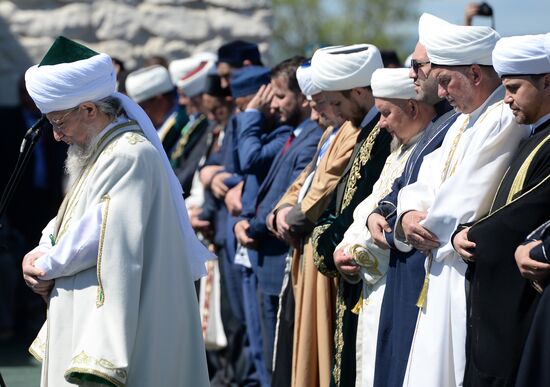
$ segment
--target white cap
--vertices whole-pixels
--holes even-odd
[[[545,34],[518,36],[503,38],[497,43],[492,53],[493,59],[493,65],[499,76],[512,75],[533,75],[550,73],[550,33]]]
[[[430,62],[434,64],[450,66],[478,64],[479,65],[492,65],[492,60],[491,53],[500,36],[496,31],[489,27],[483,26],[465,26],[452,24],[444,20],[430,14],[424,12],[419,19],[419,40],[421,44],[425,46]]]
[[[296,77],[300,88],[302,92],[308,100],[311,100],[311,96],[320,93],[322,90],[315,86],[312,80],[312,75],[311,62],[307,60],[307,62],[298,67],[296,71]]]
[[[193,97],[202,93],[205,91],[207,83],[207,77],[209,72],[215,65],[215,61],[201,61],[195,68],[188,72],[177,81],[176,85],[180,91],[184,94],[189,97]]]
[[[312,60],[312,77],[314,85],[320,89],[326,91],[336,91],[347,90],[359,87],[370,86],[372,73],[377,69],[383,67],[382,59],[379,51],[376,46],[369,44],[357,44],[349,46],[335,46],[318,49],[314,54]]]
[[[197,59],[193,57],[189,57],[189,58],[174,60],[169,64],[169,71],[172,83],[176,85],[178,80],[186,74],[195,68],[200,64],[201,60]]]
[[[168,70],[164,66],[156,65],[137,70],[129,74],[125,83],[127,95],[138,103],[159,95],[166,93],[174,89],[174,85],[172,84]]]
[[[374,98],[416,99],[415,85],[413,81],[409,76],[409,69],[405,68],[382,68],[375,71],[372,76],[371,85]]]
[[[204,61],[216,63],[218,59],[218,58],[217,54],[209,52],[200,52],[195,54],[191,57],[201,62]]]

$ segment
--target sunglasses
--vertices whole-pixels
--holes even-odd
[[[411,66],[414,72],[418,72],[418,71],[422,66],[432,63],[429,61],[420,61],[413,59],[411,59]]]

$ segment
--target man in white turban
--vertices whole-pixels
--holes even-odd
[[[426,278],[417,303],[420,310],[404,382],[405,386],[462,386],[466,359],[466,309],[465,276],[467,265],[454,250],[449,240],[458,224],[478,220],[488,211],[500,180],[526,130],[517,124],[503,102],[504,92],[487,51],[492,49],[498,40],[498,34],[488,27],[456,26],[428,14],[422,14],[419,23],[419,40],[426,47],[433,74],[438,81],[440,94],[461,114],[449,129],[441,147],[424,158],[417,181],[401,190],[398,198],[397,221],[394,233],[396,246],[403,251],[410,251],[413,247],[426,253]]]
[[[544,281],[550,273],[548,262],[539,262],[529,257],[519,261],[520,275],[514,257],[515,250],[527,237],[531,231],[550,218],[550,91],[550,34],[502,38],[493,51],[493,63],[506,91],[504,102],[509,105],[517,122],[531,125],[531,136],[521,144],[506,174],[500,183],[488,216],[472,225],[463,225],[454,239],[454,247],[475,269],[470,277],[471,289],[469,295],[471,312],[468,318],[470,330],[469,341],[470,354],[464,384],[500,386],[514,385],[524,345],[538,301],[538,294],[533,286],[521,276],[533,281]],[[533,376],[518,385],[531,386],[548,379]],[[548,371],[540,369],[540,365],[532,364],[537,376]],[[533,353],[540,345],[535,343],[529,348]]]
[[[125,84],[127,95],[138,104],[147,114],[155,127],[159,133],[161,140],[163,140],[166,133],[174,123],[176,115],[177,107],[176,89],[171,80],[170,75],[167,69],[160,65],[156,65],[148,67],[142,68],[128,74]]]
[[[194,175],[200,160],[204,155],[213,125],[213,122],[209,120],[209,113],[203,101],[203,96],[208,84],[208,72],[214,68],[214,61],[200,61],[197,65],[182,76],[177,82],[178,104],[177,111],[172,114],[172,118],[167,119],[159,133],[163,146],[167,153],[171,163],[184,191],[184,197],[187,198],[190,194]]]
[[[376,69],[383,67],[380,52],[375,46],[368,44],[328,47],[316,51],[312,59],[312,76],[314,85],[322,90],[334,113],[344,119],[349,121],[360,131],[351,156],[336,188],[331,202],[320,218],[312,234],[312,240],[315,266],[324,275],[331,278],[340,277],[339,269],[347,265],[356,266],[352,259],[341,254],[333,256],[336,247],[342,239],[344,233],[353,221],[353,211],[358,204],[371,193],[373,185],[378,179],[386,159],[390,152],[391,136],[377,124],[381,115],[374,105],[371,86],[371,76]],[[362,286],[339,281],[335,309],[334,357],[332,361],[333,367],[331,377],[335,385],[347,386],[355,384],[355,335],[357,324],[357,315],[351,312],[360,297]],[[307,300],[311,305],[319,300]],[[329,290],[319,289],[318,294]]]
[[[414,82],[417,100],[433,106],[435,111],[434,117],[423,132],[422,136],[409,158],[402,174],[394,183],[391,192],[380,201],[377,206],[368,217],[368,226],[371,237],[378,247],[390,250],[390,261],[386,277],[384,296],[380,313],[379,329],[376,350],[376,368],[374,386],[402,386],[418,314],[417,301],[425,276],[425,254],[415,249],[408,252],[401,252],[395,247],[393,230],[396,218],[396,210],[399,191],[404,187],[415,182],[424,157],[428,155],[441,146],[447,131],[459,115],[447,102],[445,98],[439,97],[437,92],[438,86],[437,81],[433,76],[425,47],[418,42],[412,55],[409,76]]]
[[[171,169],[152,123],[140,107],[124,95],[115,92],[115,74],[110,58],[62,37],[55,42],[39,65],[31,67],[25,75],[29,94],[52,125],[55,139],[69,144],[67,168],[72,184],[58,214],[45,228],[39,246],[27,254],[22,262],[26,283],[49,302],[47,321],[29,351],[43,363],[41,386],[92,385],[136,386],[151,385],[209,385],[196,296],[193,282],[205,273],[204,262],[211,255],[197,239],[188,222],[181,187]]]
[[[275,369],[277,376],[284,375],[292,380],[293,386],[327,386],[330,381],[330,370],[333,348],[333,320],[325,317],[334,315],[334,303],[335,287],[331,278],[321,275],[314,267],[311,234],[317,220],[328,205],[335,188],[349,160],[359,132],[349,121],[345,122],[333,113],[321,90],[313,85],[311,65],[309,61],[297,68],[296,76],[302,92],[309,100],[313,120],[315,114],[320,125],[326,129],[317,148],[317,157],[311,162],[291,185],[275,207],[271,215],[275,221],[266,224],[277,224],[273,231],[280,239],[286,239],[294,246],[302,247],[290,249],[283,285],[281,308],[278,318],[277,347]],[[284,366],[288,352],[288,348],[292,348],[292,369]],[[294,314],[294,303],[286,301],[294,298],[300,314]],[[286,384],[280,379],[281,385],[290,385],[290,380]]]
[[[371,83],[376,107],[381,113],[380,126],[389,132],[394,138],[396,146],[387,159],[379,179],[374,185],[372,193],[355,208],[353,223],[347,230],[334,255],[344,255],[353,258],[358,267],[342,267],[340,271],[346,281],[362,284],[362,299],[356,310],[359,314],[357,337],[357,369],[356,386],[373,386],[375,369],[375,359],[379,319],[386,279],[385,275],[389,265],[390,250],[376,245],[367,228],[367,218],[377,205],[391,190],[395,179],[401,175],[409,157],[414,149],[424,130],[435,114],[434,106],[417,100],[414,83],[409,77],[409,70],[405,68],[377,69],[373,74]]]

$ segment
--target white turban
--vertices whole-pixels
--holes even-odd
[[[503,38],[497,43],[492,53],[493,59],[493,65],[499,76],[512,75],[533,75],[550,73],[550,33],[545,34],[518,36]]]
[[[376,98],[414,99],[417,97],[413,80],[409,76],[409,69],[405,68],[382,68],[377,70],[372,74],[371,84],[373,95]]]
[[[126,90],[128,96],[138,103],[139,103],[148,99],[168,92],[174,89],[174,86],[170,78],[170,75],[168,71],[165,67],[159,65],[155,65],[134,71],[128,75],[125,82]]]
[[[193,97],[198,95],[202,93],[206,90],[207,82],[207,77],[209,73],[215,65],[215,61],[201,61],[192,69],[185,74],[176,82],[176,86],[188,97]]]
[[[419,22],[419,40],[421,44],[425,46],[430,62],[434,64],[451,66],[476,64],[481,65],[492,65],[492,60],[491,53],[500,36],[496,31],[489,27],[483,26],[464,26],[452,24],[431,14],[425,13],[421,15]]]
[[[357,44],[349,46],[335,46],[318,49],[314,54],[312,60],[312,77],[314,85],[324,91],[335,91],[348,90],[359,87],[370,86],[372,73],[377,69],[383,67],[382,59],[378,48],[373,45],[367,44]]]
[[[99,54],[86,59],[71,63],[64,63],[53,65],[32,66],[25,74],[26,87],[30,95],[41,112],[45,114],[55,111],[65,110],[76,106],[86,101],[96,101],[112,94],[116,91],[116,74],[110,57],[105,54]]]
[[[164,170],[168,177],[172,199],[179,215],[180,224],[184,245],[182,249],[190,249],[199,254],[188,254],[190,268],[194,281],[205,274],[205,268],[204,261],[213,257],[197,238],[189,222],[184,200],[182,200],[182,187],[174,173],[155,129],[150,119],[140,106],[125,95],[115,91],[116,80],[114,76],[115,71],[110,57],[105,54],[99,54],[86,59],[53,65],[32,66],[25,75],[27,89],[31,97],[43,113],[68,109],[87,101],[95,101],[110,96],[116,97],[122,102],[122,106],[128,117],[136,121],[143,131],[145,136],[156,149],[163,162]]]
[[[307,62],[298,67],[296,71],[296,77],[300,88],[302,92],[308,100],[311,100],[311,96],[320,93],[322,90],[315,86],[312,79],[312,74],[311,63]]]

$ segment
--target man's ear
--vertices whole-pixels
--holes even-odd
[[[415,120],[418,115],[419,110],[418,107],[418,103],[417,101],[413,99],[409,99],[407,102],[407,104],[411,117]]]
[[[365,91],[365,89],[361,87],[359,87],[351,89],[351,93],[354,94],[355,97],[360,98],[362,97]]]
[[[470,66],[469,70],[471,74],[471,78],[473,82],[475,85],[479,85],[481,82],[483,78],[483,74],[480,66],[476,64],[474,64]]]
[[[93,103],[88,101],[83,103],[80,106],[81,109],[83,109],[88,119],[89,118],[95,118],[97,115],[98,111],[97,106]]]
[[[309,108],[310,106],[308,99],[307,99],[302,93],[300,98],[302,98],[301,104],[300,104],[302,108]]]

